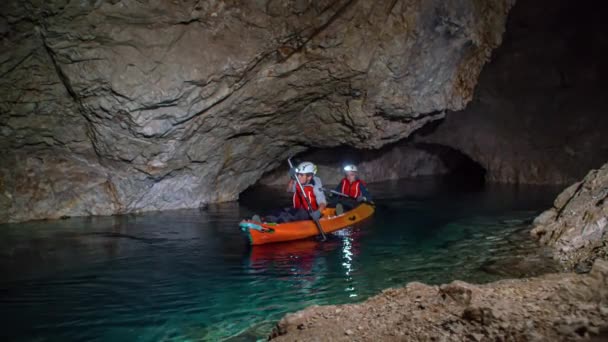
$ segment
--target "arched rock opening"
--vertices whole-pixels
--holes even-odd
[[[440,144],[420,143],[415,143],[415,147],[432,155],[439,159],[448,171],[445,175],[447,179],[450,183],[455,183],[466,186],[471,186],[476,187],[484,184],[486,178],[487,170],[479,163],[466,154],[450,146]]]
[[[0,2],[0,75],[0,222],[88,215],[98,215],[197,207],[207,203],[233,200],[265,172],[279,166],[287,156],[310,148],[348,145],[371,150],[403,139],[427,123],[444,117],[445,110],[461,110],[470,101],[479,74],[491,51],[500,44],[512,0],[409,1],[312,1],[236,1],[217,6],[194,0],[177,1],[114,1],[70,2],[9,0]]]
[[[353,163],[358,166],[361,176],[366,182],[370,183],[401,179],[421,177],[440,177],[447,181],[465,185],[478,186],[484,183],[485,169],[465,154],[451,147],[439,144],[423,143],[414,143],[409,140],[386,146],[378,150],[364,150],[347,147],[338,147],[326,149],[315,149],[298,155],[295,159],[299,161],[307,160],[316,163],[319,169],[318,173],[325,184],[337,184],[343,176],[342,167],[347,164]],[[258,184],[274,186],[284,184],[287,180],[287,163],[281,166],[265,175]]]

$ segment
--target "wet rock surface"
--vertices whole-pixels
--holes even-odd
[[[311,307],[305,310],[285,316],[277,325],[271,336],[271,340],[282,341],[432,341],[567,341],[593,338],[601,340],[607,337],[608,317],[608,261],[598,259],[589,275],[565,274],[552,274],[534,278],[515,280],[505,280],[483,285],[474,285],[459,281],[439,286],[411,283],[400,289],[390,289],[360,304],[337,306]]]
[[[532,235],[542,243],[551,247],[555,258],[559,260],[566,269],[581,272],[587,272],[596,258],[607,258],[608,251],[608,163],[599,169],[590,171],[584,179],[571,185],[556,198],[553,207],[544,212],[535,219]]]
[[[506,17],[513,0],[403,1],[179,1],[44,2],[11,0],[0,3],[1,62],[0,67],[0,176],[0,218],[5,221],[193,207],[209,202],[235,200],[238,194],[291,155],[311,147],[327,147],[345,144],[361,148],[377,148],[406,137],[424,124],[444,117],[444,110],[461,110],[470,99],[479,73],[494,47],[500,44]],[[44,170],[61,170],[62,177],[44,186],[34,187],[55,178]],[[94,185],[107,183],[106,189]]]

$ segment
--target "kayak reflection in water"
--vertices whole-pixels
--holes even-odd
[[[322,190],[322,183],[319,177],[315,177],[317,170],[316,165],[310,162],[302,162],[295,168],[290,169],[289,173],[290,177],[286,190],[293,193],[292,207],[279,210],[262,218],[257,215],[252,216],[252,221],[259,222],[267,222],[282,223],[296,221],[308,220],[312,218],[317,220],[322,216],[322,212],[327,206],[327,202],[324,194]],[[312,211],[309,215],[307,199],[310,203]],[[302,190],[297,184],[295,178],[296,176],[302,186]]]

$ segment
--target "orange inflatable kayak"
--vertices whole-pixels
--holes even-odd
[[[262,223],[249,220],[243,220],[239,225],[241,229],[248,237],[251,245],[258,245],[270,243],[303,239],[315,236],[320,234],[313,220],[291,222],[278,224],[272,223]],[[325,233],[329,233],[351,226],[368,218],[374,213],[374,207],[366,203],[362,203],[353,209],[337,216],[334,208],[327,208],[323,211],[323,215],[319,221]]]

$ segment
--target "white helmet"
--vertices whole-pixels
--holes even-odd
[[[350,165],[346,165],[344,168],[344,171],[347,172],[358,172],[358,170],[356,166],[351,164]]]
[[[297,167],[295,171],[296,171],[296,173],[304,174],[309,173],[316,174],[317,170],[317,166],[314,164],[310,162],[301,162]]]

